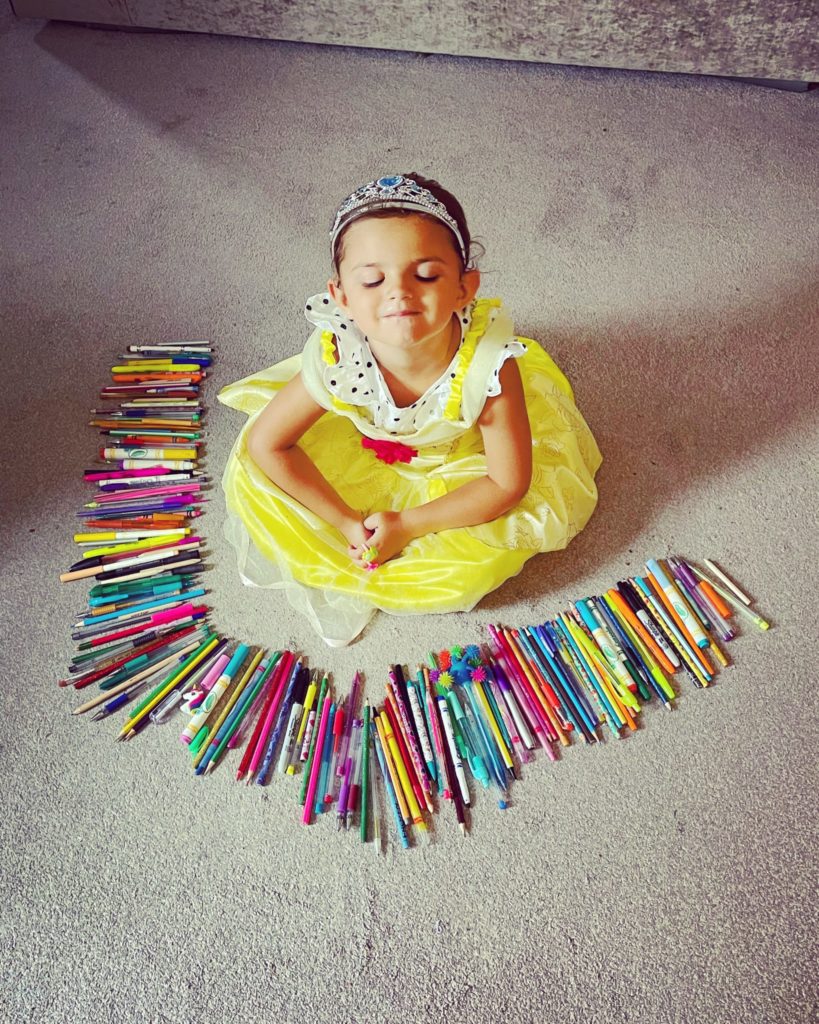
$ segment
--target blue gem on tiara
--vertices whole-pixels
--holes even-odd
[[[400,184],[402,180],[402,176],[386,176],[379,178],[376,182],[377,186],[383,189],[391,189]]]

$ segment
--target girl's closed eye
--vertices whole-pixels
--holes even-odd
[[[417,274],[416,279],[420,281],[430,283],[438,280],[440,275],[431,276],[429,277]],[[363,287],[368,288],[373,288],[378,286],[383,283],[383,278],[382,280],[371,282],[363,282]]]

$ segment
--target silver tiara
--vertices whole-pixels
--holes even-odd
[[[468,261],[465,246],[457,223],[442,203],[429,191],[412,179],[398,175],[381,177],[360,187],[347,198],[338,209],[330,235],[331,251],[335,251],[335,244],[339,234],[351,221],[371,210],[386,209],[417,209],[432,216],[446,224],[456,237],[464,264]]]

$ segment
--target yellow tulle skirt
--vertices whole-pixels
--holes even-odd
[[[489,523],[439,532],[413,540],[401,555],[369,572],[352,563],[344,536],[268,480],[247,453],[246,438],[250,423],[277,391],[300,370],[300,355],[223,388],[219,401],[250,416],[235,442],[222,479],[228,510],[225,533],[236,551],[241,577],[252,586],[280,589],[330,645],[343,645],[355,638],[377,609],[398,614],[423,614],[470,610],[482,597],[519,572],[526,561],[535,554],[564,548],[590,518],[598,499],[594,476],[602,460],[596,441],[575,405],[567,380],[538,344],[531,341],[519,362],[533,438],[533,469],[530,489],[516,508]],[[303,435],[300,445],[347,504],[363,513],[413,507],[436,498],[486,473],[486,463],[479,428],[472,427],[450,442],[421,448],[411,463],[386,464],[361,445],[361,434],[347,418],[330,411]]]

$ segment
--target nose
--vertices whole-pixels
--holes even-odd
[[[399,274],[397,273],[390,276],[388,280],[387,293],[390,301],[401,301],[412,298],[413,293],[411,285],[412,279],[410,274]]]

